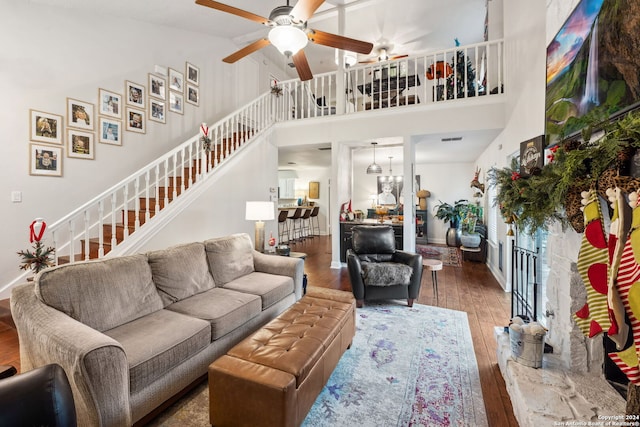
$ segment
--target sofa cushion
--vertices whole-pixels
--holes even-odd
[[[204,242],[210,270],[216,285],[221,286],[237,278],[250,273],[254,271],[253,252],[253,247],[250,239],[248,235],[244,233],[240,233],[227,236],[208,240]]]
[[[385,286],[404,285],[409,285],[413,269],[409,266],[404,264],[391,262],[384,262],[380,263],[374,262],[362,262],[362,275],[364,283],[368,286],[377,286],[381,287]]]
[[[165,306],[193,295],[215,287],[214,280],[210,273],[203,243],[197,242],[172,247],[167,249],[149,252],[147,254],[152,273],[153,279]]]
[[[105,332],[109,336],[121,344],[127,356],[129,367],[130,393],[133,394],[143,389],[159,378],[166,375],[170,370],[209,345],[211,331],[210,324],[203,320],[187,316],[168,310],[160,310]]]
[[[254,272],[238,278],[224,285],[224,289],[230,289],[260,296],[262,303],[262,311],[280,301],[288,295],[294,293],[294,286],[293,279],[288,276],[282,276],[258,272]]]
[[[211,325],[211,341],[215,340],[227,334],[261,313],[261,298],[257,296],[217,287],[210,290],[169,305],[167,309],[208,321]]]
[[[151,270],[146,255],[134,255],[102,260],[63,265],[42,271],[36,278],[35,287],[37,295],[44,303],[97,330],[102,332],[131,321],[163,308],[163,303],[152,280]]]

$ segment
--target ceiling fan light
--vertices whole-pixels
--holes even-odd
[[[385,61],[389,59],[388,52],[387,54],[387,49],[383,48],[381,48],[379,52],[379,55],[378,60],[381,61]]]
[[[299,28],[290,25],[288,26],[277,26],[271,29],[268,35],[269,41],[283,54],[287,56],[294,55],[300,50],[306,46],[308,41],[307,35]]]

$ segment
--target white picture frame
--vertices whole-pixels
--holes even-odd
[[[99,130],[98,128],[99,135],[98,142],[111,145],[122,146],[122,137],[123,133],[122,126],[122,121],[118,120],[114,120],[109,118],[104,117],[100,117],[99,124]]]

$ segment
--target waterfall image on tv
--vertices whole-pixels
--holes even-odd
[[[593,117],[613,117],[636,107],[640,100],[640,16],[640,6],[637,0],[581,0],[547,48],[546,95],[546,131],[548,143],[556,143],[561,132],[565,137],[575,134],[588,124],[593,122]]]

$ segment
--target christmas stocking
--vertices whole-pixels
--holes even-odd
[[[632,222],[630,232],[625,244],[620,263],[616,285],[617,291],[626,311],[633,334],[634,345],[620,352],[609,353],[610,357],[635,385],[640,385],[640,370],[638,364],[638,354],[640,354],[640,209],[638,205],[638,195],[635,191],[629,195],[629,202],[632,207]],[[616,341],[620,349],[622,345]]]
[[[611,326],[607,332],[608,336],[616,343],[618,349],[622,349],[626,343],[628,332],[628,326],[625,321],[625,309],[617,288],[617,282],[619,278],[620,266],[626,244],[628,233],[630,227],[631,207],[627,204],[620,188],[608,188],[606,193],[613,211],[611,218],[610,232],[608,242],[610,259],[609,266],[608,289],[608,304],[609,314],[611,321]],[[628,264],[623,269],[623,275],[632,274],[628,269]]]
[[[577,263],[578,271],[586,288],[587,294],[587,303],[574,316],[577,325],[586,336],[592,337],[611,327],[607,302],[607,292],[608,284],[607,277],[609,256],[600,206],[597,194],[593,189],[582,193],[582,199],[585,227]]]

